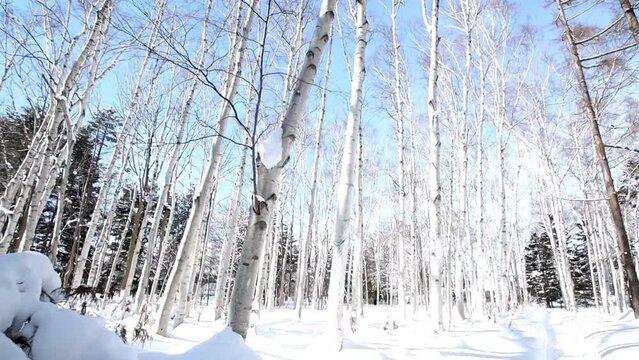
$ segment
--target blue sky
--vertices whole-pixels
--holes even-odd
[[[387,114],[380,109],[379,98],[374,97],[372,93],[379,92],[371,86],[377,82],[375,72],[371,69],[380,57],[380,50],[383,39],[382,33],[389,23],[389,11],[390,1],[371,0],[369,4],[369,21],[373,30],[367,56],[368,68],[365,93],[367,102],[363,117],[364,128],[367,134],[375,133],[375,147],[381,157],[392,163],[395,157],[394,124]],[[420,60],[414,45],[423,39],[423,48],[428,49],[429,39],[423,35],[420,0],[407,0],[405,5],[399,9],[399,29],[400,37],[410,69],[412,91],[415,105],[414,116],[425,116],[425,105],[426,73],[417,65]],[[330,97],[327,115],[327,122],[337,129],[345,125],[350,84],[346,68],[346,58],[350,63],[352,59],[353,32],[346,30],[349,36],[344,39],[346,50],[345,56],[341,40],[336,38],[334,43],[332,76],[329,88],[339,95]],[[556,11],[554,4],[544,8],[542,0],[514,1],[517,10],[515,21],[520,24],[529,21],[537,31],[538,42],[536,45],[539,52],[554,56],[561,50],[563,45],[556,41],[558,32],[557,27],[553,22]],[[95,90],[93,109],[109,107],[114,107],[123,111],[127,107],[128,100],[123,94],[128,92],[135,80],[139,66],[139,59],[121,63]],[[191,182],[197,183],[203,162],[201,149],[198,155],[194,156],[183,182],[184,187]],[[200,87],[200,96],[208,100],[199,105],[201,111],[203,104],[218,104],[208,87]],[[20,84],[13,82],[16,104],[20,107]],[[316,96],[309,104],[309,110],[317,110],[318,101]],[[311,17],[307,32],[312,31],[315,19]],[[223,192],[229,192],[230,186],[228,182],[223,187]],[[447,2],[442,0],[442,11],[446,10]],[[309,116],[309,122],[314,122],[315,114]],[[323,74],[319,72],[316,83],[320,81]],[[395,176],[394,169],[389,169],[390,176]],[[442,18],[442,26],[446,27],[446,19]],[[181,2],[169,2],[175,6]],[[306,156],[310,163],[310,153]],[[203,7],[205,2],[201,1]]]

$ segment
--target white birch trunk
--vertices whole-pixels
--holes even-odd
[[[175,263],[168,280],[168,285],[160,303],[159,318],[156,332],[161,335],[167,335],[169,318],[173,305],[175,295],[184,272],[186,259],[193,248],[194,243],[197,239],[197,228],[202,221],[205,204],[203,202],[211,192],[217,176],[222,153],[223,137],[226,132],[227,123],[233,100],[238,89],[243,66],[246,44],[252,25],[252,21],[256,10],[257,0],[253,0],[248,10],[246,20],[242,28],[242,34],[236,37],[237,42],[234,46],[228,73],[224,88],[224,96],[218,116],[216,133],[221,135],[216,138],[211,154],[211,159],[206,169],[205,176],[201,179],[200,188],[195,191],[193,202],[185,230],[178,252]],[[209,0],[207,7],[207,19],[213,2]]]
[[[122,162],[115,188],[116,189],[111,206],[111,207],[98,240],[98,244],[101,244],[100,251],[95,251],[91,264],[91,270],[87,284],[91,287],[96,287],[100,279],[100,275],[104,256],[106,252],[106,248],[110,237],[112,224],[116,213],[117,201],[122,188],[121,186],[126,168],[126,164],[128,160],[130,148],[125,151],[126,155],[122,158]],[[98,257],[95,253],[99,253]]]
[[[424,20],[431,36],[430,60],[428,87],[428,112],[430,128],[429,133],[429,216],[430,264],[429,313],[436,326],[439,330],[443,329],[442,288],[442,277],[443,273],[440,262],[443,255],[441,240],[441,203],[440,162],[441,142],[439,136],[440,127],[437,110],[438,49],[439,41],[438,25],[439,13],[439,0],[433,0],[431,14],[431,25],[427,22],[425,1],[421,1],[424,9]]]
[[[273,235],[273,239],[271,243],[271,250],[269,260],[268,282],[266,294],[266,305],[268,310],[270,311],[274,310],[275,300],[276,274],[279,254],[279,243],[281,239],[281,220],[280,218],[282,214],[283,208],[282,200],[276,200],[275,207],[276,211],[273,215],[274,230]],[[280,199],[282,194],[280,191]]]
[[[175,192],[176,192],[175,186],[171,188],[171,192],[169,196],[171,200],[169,211],[169,215],[166,225],[165,223],[164,233],[159,235],[162,237],[159,239],[160,249],[155,273],[150,286],[149,294],[147,300],[156,300],[156,293],[158,284],[160,279],[160,275],[167,249],[173,241],[173,237],[170,235],[175,216],[176,202],[177,200]],[[173,173],[172,183],[176,184],[177,172]]]
[[[95,208],[90,221],[79,256],[76,263],[72,280],[71,287],[75,288],[81,285],[88,256],[98,224],[99,220],[102,216],[101,211],[109,189],[114,173],[115,164],[119,159],[123,152],[125,144],[128,134],[136,116],[141,96],[143,82],[148,64],[151,58],[159,30],[163,13],[164,6],[154,21],[154,26],[148,42],[148,48],[141,66],[139,73],[124,121],[122,125],[122,129],[114,148],[112,157],[104,175],[104,180],[96,201]]]
[[[398,303],[402,318],[406,319],[406,285],[407,281],[406,258],[406,203],[408,193],[406,187],[405,149],[404,132],[404,108],[405,104],[401,89],[400,46],[397,31],[397,13],[400,2],[396,0],[391,0],[392,39],[394,52],[394,65],[395,87],[394,91],[397,114],[396,122],[398,147],[398,175],[399,197],[398,251],[398,264],[399,268],[398,285]]]
[[[350,101],[350,108],[345,136],[345,141],[341,169],[341,176],[338,184],[337,209],[334,235],[332,241],[332,247],[333,251],[330,281],[329,284],[327,334],[329,338],[330,346],[339,351],[343,346],[342,313],[342,306],[344,294],[344,277],[345,271],[344,258],[347,247],[347,241],[350,230],[350,221],[353,204],[356,163],[358,148],[358,136],[362,114],[363,100],[363,86],[365,75],[365,58],[369,23],[366,14],[367,0],[361,0],[357,2],[356,12],[357,42],[354,57]]]
[[[184,139],[191,114],[191,110],[197,87],[199,83],[197,76],[193,75],[188,88],[182,110],[179,117],[179,127],[174,146],[172,150],[164,177],[164,183],[159,195],[154,213],[152,226],[148,237],[147,250],[146,256],[140,277],[138,289],[135,300],[134,312],[138,312],[147,298],[147,287],[149,287],[148,281],[152,263],[161,220],[171,186],[177,186],[172,181],[174,173],[177,167],[178,161],[182,152]],[[203,66],[208,47],[207,42],[207,26],[204,26],[200,48],[200,55],[198,61],[198,69]]]
[[[358,128],[357,136],[358,154],[356,173],[357,189],[357,200],[356,233],[354,237],[352,270],[353,276],[352,285],[351,308],[351,322],[354,330],[357,326],[357,320],[362,312],[362,266],[363,262],[362,251],[364,238],[363,209],[363,151],[361,121]]]
[[[261,249],[263,245],[271,216],[271,212],[280,187],[282,170],[290,158],[290,151],[306,108],[306,103],[315,78],[324,48],[330,37],[329,33],[333,21],[335,8],[335,0],[323,0],[318,21],[303,64],[293,90],[291,100],[287,105],[281,128],[281,154],[279,163],[274,167],[269,169],[262,162],[260,156],[257,157],[257,192],[254,196],[251,208],[247,233],[244,241],[240,264],[232,294],[229,323],[234,332],[246,337],[249,325],[251,307],[253,299]]]
[[[220,319],[224,309],[225,301],[224,303],[226,284],[228,279],[227,274],[227,270],[231,263],[231,256],[236,244],[239,210],[242,200],[242,191],[244,184],[244,177],[248,147],[244,147],[241,153],[239,166],[234,184],[234,190],[228,215],[225,226],[226,234],[224,239],[219,261],[213,306],[214,306],[214,320]],[[247,133],[243,143],[248,144],[249,136]]]
[[[301,318],[302,309],[304,301],[304,291],[306,284],[306,275],[308,268],[307,262],[308,258],[307,254],[309,246],[313,240],[313,227],[315,220],[315,205],[321,153],[322,148],[323,128],[326,110],[328,82],[330,78],[330,72],[332,61],[332,41],[329,45],[327,56],[326,73],[323,81],[324,85],[321,97],[321,108],[317,123],[315,143],[315,153],[313,161],[313,167],[312,180],[308,210],[308,222],[306,232],[306,238],[302,239],[297,276],[298,282],[296,285],[296,302],[295,307],[298,318]]]
[[[107,299],[106,295],[110,293],[113,279],[117,266],[120,255],[122,251],[125,240],[126,234],[127,234],[135,212],[136,197],[138,196],[138,188],[139,187],[135,186],[132,193],[130,197],[131,203],[129,212],[125,226],[124,226],[121,238],[120,238],[118,247],[112,258],[111,268],[107,277],[107,281],[104,290],[105,295],[102,300],[100,308],[104,309]]]

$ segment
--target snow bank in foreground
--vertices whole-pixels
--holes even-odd
[[[0,360],[134,360],[138,359],[132,347],[125,345],[117,335],[106,328],[103,319],[83,315],[71,310],[61,308],[49,302],[51,293],[60,287],[60,279],[47,257],[37,252],[24,252],[14,254],[0,255]],[[181,355],[167,355],[159,353],[140,354],[139,359],[146,360],[178,359],[183,360],[207,360],[212,358],[230,360],[255,360],[260,358],[244,344],[243,339],[229,329],[225,329],[211,339],[200,344]],[[30,350],[26,353],[16,343],[27,344]],[[41,302],[41,293],[47,294]]]
[[[52,293],[61,286],[61,281],[48,258],[42,254],[31,251],[0,256],[0,360],[22,360],[26,359],[41,360],[135,360],[134,353],[122,343],[120,339],[95,318],[83,316],[73,311],[59,308],[49,302]],[[16,343],[26,343],[30,349],[30,358]],[[48,294],[43,297],[44,302],[40,300],[43,293]]]
[[[127,347],[114,333],[106,329],[103,322],[96,318],[81,315],[74,311],[59,308],[53,304],[42,303],[41,307],[33,315],[30,322],[24,327],[23,331],[27,337],[32,337],[31,350],[33,360],[83,360],[87,359],[96,360],[132,360],[136,358],[131,348]]]
[[[241,336],[235,333],[230,328],[226,328],[211,338],[199,344],[182,354],[166,354],[151,352],[139,354],[139,360],[208,360],[212,359],[237,360],[260,360],[261,358],[245,344]]]
[[[590,345],[594,347],[599,358],[607,360],[620,360],[637,359],[639,354],[639,342],[636,341],[639,339],[639,320],[625,320],[608,323],[596,329],[586,336],[586,340]]]

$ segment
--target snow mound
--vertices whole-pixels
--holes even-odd
[[[22,330],[26,336],[32,338],[31,347],[31,355],[34,360],[132,360],[136,359],[134,352],[128,347],[112,332],[106,329],[103,322],[96,318],[81,315],[74,311],[59,308],[53,304],[41,303],[40,308],[32,315],[31,320]]]
[[[43,291],[49,294],[61,286],[61,282],[50,261],[45,255],[35,252],[28,251],[20,253],[9,254],[0,256],[0,305],[0,332],[5,332],[11,328],[15,331],[36,311],[40,303],[40,297]]]
[[[59,309],[56,305],[49,303],[50,295],[41,299],[41,293],[50,294],[61,286],[61,281],[48,258],[43,254],[28,251],[0,256],[0,360],[87,360],[134,360],[135,356],[131,350],[125,346],[115,334],[106,329],[98,319],[81,315],[71,310]],[[16,342],[29,344],[30,352],[29,358]]]
[[[139,360],[209,360],[213,359],[236,360],[260,360],[261,358],[245,344],[241,336],[235,333],[227,327],[210,339],[199,344],[182,354],[165,354],[153,352],[142,353],[138,355]]]
[[[268,170],[276,166],[282,159],[282,154],[283,150],[282,143],[282,137],[283,133],[282,128],[278,126],[275,130],[271,132],[267,138],[262,142],[259,143],[257,147],[258,152],[261,161]]]
[[[74,311],[61,308],[50,302],[51,296],[40,297],[43,293],[50,294],[60,287],[60,279],[48,258],[40,253],[32,252],[23,252],[14,254],[0,255],[0,360],[160,360],[165,359],[188,360],[207,360],[212,358],[230,360],[255,360],[260,358],[245,345],[242,338],[227,328],[209,340],[205,341],[180,355],[167,355],[159,353],[143,353],[138,356],[133,348],[124,344],[118,336],[105,327],[105,322],[100,318],[82,315]],[[26,344],[29,350],[25,351],[17,344]]]
[[[600,327],[585,337],[587,342],[594,346],[596,352],[599,358],[607,360],[621,360],[636,359],[639,352],[639,344],[637,340],[639,337],[639,320],[634,320],[630,321],[618,321],[609,323],[605,326]]]

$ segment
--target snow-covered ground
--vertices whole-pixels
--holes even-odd
[[[294,311],[281,309],[270,313],[265,311],[248,337],[247,344],[264,359],[372,359],[518,359],[522,360],[561,359],[595,359],[618,360],[639,359],[639,321],[632,320],[631,316],[615,317],[600,315],[593,309],[582,310],[576,314],[557,309],[532,308],[511,317],[504,317],[496,322],[464,323],[438,335],[427,327],[427,322],[419,319],[403,322],[399,321],[397,330],[384,330],[384,325],[389,314],[394,313],[391,308],[366,308],[364,319],[360,321],[359,330],[353,335],[349,329],[344,349],[338,354],[330,354],[324,344],[323,332],[326,312],[306,310],[301,321],[296,319]],[[190,320],[174,329],[170,338],[157,337],[141,351],[153,350],[168,353],[182,353],[224,329],[224,323],[207,321],[210,312],[206,308],[199,323]]]
[[[131,330],[135,326],[135,317],[127,318],[105,309],[113,318],[105,323],[99,318],[81,315],[77,312],[49,303],[50,295],[42,302],[41,291],[50,294],[60,283],[47,258],[39,253],[25,252],[0,257],[0,360],[27,360],[27,352],[33,360],[205,360],[213,359],[238,360],[276,359],[281,360],[308,359],[492,359],[544,360],[565,359],[593,359],[622,360],[639,359],[639,322],[629,313],[617,317],[599,314],[594,308],[573,313],[558,309],[531,307],[512,315],[499,317],[496,321],[472,322],[457,321],[448,331],[437,333],[431,329],[425,312],[404,321],[398,320],[397,309],[386,307],[367,307],[356,332],[348,331],[342,352],[331,353],[324,331],[328,312],[305,310],[302,320],[297,319],[295,311],[288,309],[264,312],[259,319],[256,314],[246,344],[221,321],[213,321],[212,307],[204,308],[198,317],[201,321],[190,319],[173,330],[170,337],[156,337],[143,347],[138,345],[126,346],[108,328],[121,323]],[[28,342],[28,351],[24,353],[14,341],[22,339]],[[112,303],[113,310],[122,308]]]

